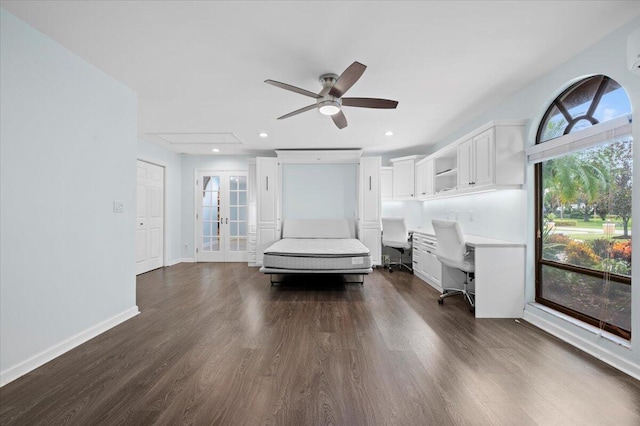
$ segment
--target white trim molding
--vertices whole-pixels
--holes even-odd
[[[530,303],[525,308],[523,319],[535,326],[570,344],[640,381],[640,365],[618,354],[605,346],[623,351],[629,351],[629,355],[633,355],[627,341],[623,342],[617,337],[593,327],[586,325],[576,325],[573,319],[568,316],[565,320],[564,315],[555,312],[551,313],[539,305]]]
[[[125,311],[120,313],[74,335],[42,352],[31,357],[20,363],[0,372],[0,387],[1,387],[11,382],[67,352],[112,328],[140,313],[138,307],[135,306]]]

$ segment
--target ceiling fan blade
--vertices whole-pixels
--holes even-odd
[[[339,112],[331,116],[333,121],[339,129],[343,129],[343,128],[347,127],[347,121],[345,116],[343,112],[339,110]]]
[[[321,97],[321,96],[317,94],[307,90],[300,88],[284,83],[268,79],[269,80],[265,80],[265,83],[290,91],[317,99]]]
[[[330,95],[340,98],[345,93],[355,84],[364,72],[366,68],[366,66],[356,61],[352,64],[343,72],[329,92]]]
[[[342,105],[345,106],[355,107],[372,108],[390,109],[394,109],[398,106],[398,101],[384,99],[372,98],[342,98]]]
[[[277,120],[284,119],[285,119],[298,114],[308,111],[317,107],[317,104],[314,104],[307,106],[287,114],[277,118],[279,119]]]

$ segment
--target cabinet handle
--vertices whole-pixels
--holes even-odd
[[[268,176],[266,176],[266,191],[270,190],[269,189],[268,180]]]
[[[228,218],[226,218],[225,223],[226,224],[228,224]]]
[[[371,192],[372,188],[372,178],[373,177],[369,176],[369,189]]]

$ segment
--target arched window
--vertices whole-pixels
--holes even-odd
[[[604,75],[596,75],[582,80],[572,85],[553,101],[547,110],[538,131],[536,143],[541,143],[612,119],[622,115],[631,114],[631,108],[628,96],[622,87],[615,81]]]
[[[582,80],[570,86],[550,104],[538,128],[536,146],[528,150],[529,161],[536,164],[536,301],[591,324],[629,339],[631,335],[631,216],[632,170],[631,105],[625,90],[615,81],[605,75],[596,75]]]

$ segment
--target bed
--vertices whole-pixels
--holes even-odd
[[[264,250],[263,265],[259,271],[271,275],[271,284],[279,282],[273,278],[274,275],[297,274],[320,274],[359,275],[363,278],[359,283],[364,283],[364,275],[372,273],[372,261],[369,249],[355,237],[355,221],[346,219],[287,219],[283,224],[282,238]]]

